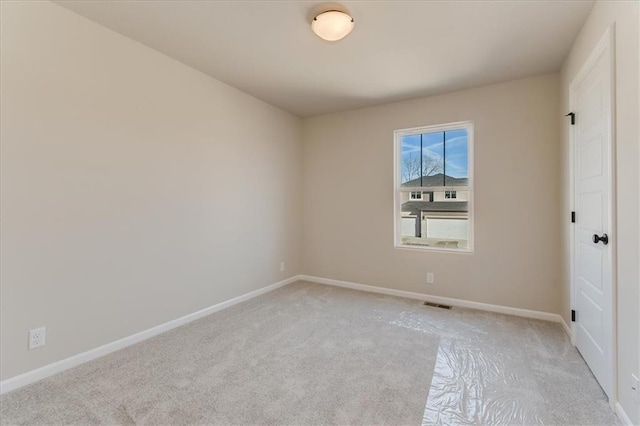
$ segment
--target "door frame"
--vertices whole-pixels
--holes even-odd
[[[610,367],[611,381],[611,388],[609,398],[609,405],[614,412],[617,401],[617,224],[616,220],[617,206],[616,181],[616,134],[615,129],[616,111],[615,106],[616,102],[615,51],[615,24],[608,28],[595,46],[569,86],[569,101],[570,111],[574,111],[576,104],[575,94],[576,88],[585,78],[588,73],[595,65],[597,61],[603,54],[608,55],[610,70],[610,106],[609,134],[610,138],[609,151],[609,200],[608,217],[610,230],[605,230],[612,238],[611,250],[608,258],[611,263],[611,275],[612,295],[611,305],[612,309],[610,342],[611,346],[611,363]],[[575,226],[570,226],[570,309],[575,309],[577,298],[576,267],[576,233]],[[569,142],[570,140],[569,159],[570,205],[571,211],[575,211],[576,205],[575,176],[576,136],[574,127],[570,126]],[[576,345],[576,324],[571,321],[571,344]],[[576,119],[580,119],[579,115]]]

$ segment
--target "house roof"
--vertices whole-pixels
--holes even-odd
[[[438,174],[427,176],[423,176],[421,182],[421,178],[417,178],[406,182],[401,185],[403,187],[437,187],[448,186],[468,186],[468,178],[458,178],[447,175],[445,180],[445,176],[441,173],[436,173]]]
[[[468,212],[468,202],[440,202],[418,201],[409,201],[402,204],[401,209],[403,211],[417,214],[424,211],[429,212]]]

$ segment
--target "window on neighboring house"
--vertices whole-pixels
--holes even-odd
[[[394,133],[395,153],[395,243],[397,247],[443,250],[452,250],[469,252],[473,251],[473,150],[473,126],[471,122],[463,122],[441,125],[399,130]],[[431,194],[426,198],[422,194]],[[455,203],[447,202],[456,199]]]

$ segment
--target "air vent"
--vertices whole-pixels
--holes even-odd
[[[446,309],[450,310],[452,307],[447,305],[439,304],[431,302],[425,301],[424,304],[426,306],[435,307],[439,308]]]

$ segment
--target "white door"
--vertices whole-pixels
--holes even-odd
[[[606,393],[611,399],[613,378],[613,349],[614,345],[612,251],[614,243],[612,225],[612,126],[612,48],[607,34],[572,85],[571,89],[572,105],[576,120],[573,127],[574,177],[574,200],[576,215],[574,234],[575,269],[574,274],[574,308],[576,312],[575,333],[576,346]]]

